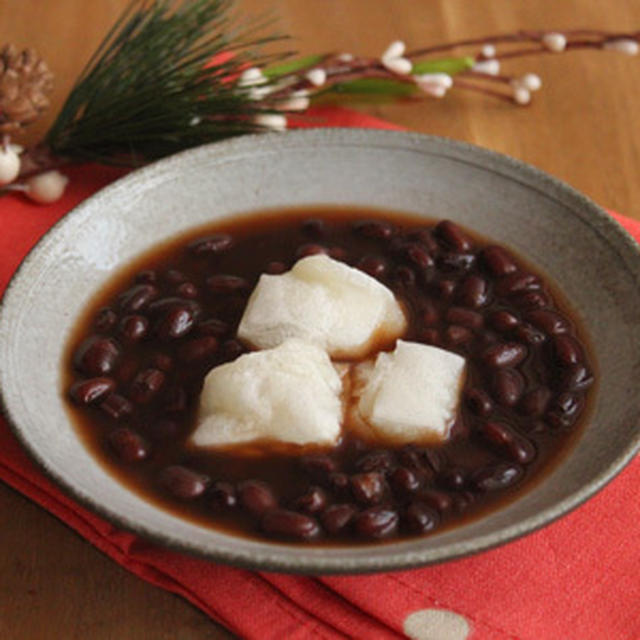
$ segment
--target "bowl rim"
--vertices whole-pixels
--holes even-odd
[[[281,133],[253,134],[192,148],[155,162],[118,179],[75,206],[45,232],[16,268],[0,300],[0,349],[7,333],[2,331],[8,307],[19,294],[24,281],[24,269],[46,249],[45,242],[60,232],[87,208],[119,191],[155,175],[164,175],[202,157],[216,156],[218,161],[230,160],[243,150],[258,155],[268,149],[285,150],[317,145],[408,149],[450,159],[484,169],[520,183],[566,206],[601,237],[613,245],[621,256],[623,265],[640,288],[640,247],[619,223],[588,197],[563,181],[531,165],[506,155],[472,144],[432,135],[390,130],[334,127],[305,129]],[[232,565],[250,569],[310,574],[358,574],[411,568],[445,562],[491,549],[538,530],[578,507],[612,481],[640,450],[640,429],[609,466],[590,482],[562,500],[529,517],[468,541],[449,543],[440,547],[438,555],[430,554],[428,545],[422,550],[395,550],[403,541],[383,543],[391,551],[383,556],[362,556],[350,561],[327,554],[323,557],[285,557],[286,543],[272,543],[274,554],[244,550],[237,552],[208,550],[137,523],[92,499],[88,494],[69,483],[42,457],[12,413],[5,396],[3,382],[11,374],[0,366],[0,410],[10,428],[37,467],[65,494],[92,512],[125,529],[168,548]],[[296,550],[304,549],[303,545],[295,545]]]

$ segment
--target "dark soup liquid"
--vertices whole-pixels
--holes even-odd
[[[307,542],[354,544],[424,535],[484,514],[518,495],[560,459],[580,427],[594,377],[584,333],[550,283],[510,251],[453,224],[377,211],[326,207],[282,212],[265,212],[194,230],[149,252],[118,274],[92,301],[72,337],[65,362],[67,395],[74,423],[97,459],[134,492],[183,517],[240,535]],[[193,429],[204,377],[211,368],[238,358],[250,349],[235,334],[248,299],[262,273],[278,274],[290,269],[299,258],[320,252],[362,270],[390,288],[406,310],[409,327],[402,339],[437,346],[466,358],[466,376],[456,419],[448,440],[440,445],[409,444],[394,446],[364,441],[345,428],[337,447],[319,450],[308,446],[266,449],[244,445],[224,450],[194,449],[185,442]]]

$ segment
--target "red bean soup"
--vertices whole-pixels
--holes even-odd
[[[91,302],[71,338],[65,363],[66,387],[73,422],[95,457],[130,489],[179,516],[239,535],[316,544],[359,544],[425,535],[485,514],[521,494],[563,458],[583,423],[595,372],[583,329],[553,285],[514,253],[448,221],[432,221],[391,212],[316,207],[303,210],[261,213],[196,229],[148,253],[120,272]],[[364,441],[345,428],[338,445],[327,450],[293,445],[271,449],[245,445],[221,450],[194,449],[186,442],[195,425],[199,396],[207,371],[250,350],[235,333],[250,294],[262,273],[279,274],[289,269],[299,258],[321,252],[366,272],[391,289],[406,311],[409,327],[403,339],[441,347],[466,358],[466,375],[457,415],[448,440],[440,445],[406,444],[392,447]]]

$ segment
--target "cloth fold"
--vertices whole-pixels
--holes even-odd
[[[115,527],[71,500],[41,474],[24,452],[6,424],[0,418],[0,479],[49,511],[122,566],[151,583],[182,596],[237,635],[250,639],[392,639],[410,637],[419,640],[557,640],[561,638],[587,640],[637,640],[640,636],[640,507],[636,492],[640,482],[640,459],[634,460],[613,482],[587,503],[559,521],[527,537],[479,555],[431,567],[365,576],[330,576],[318,578],[249,571],[228,567],[161,548]],[[0,291],[3,291],[22,258],[48,228],[80,201],[121,175],[121,170],[89,165],[69,169],[71,184],[62,201],[46,206],[35,205],[16,195],[0,199]],[[400,128],[368,116],[337,108],[315,110],[305,126],[352,126]],[[613,214],[636,239],[640,239],[640,223]]]

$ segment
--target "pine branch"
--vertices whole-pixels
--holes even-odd
[[[166,0],[133,0],[108,34],[81,74],[44,141],[56,156],[130,165],[146,162],[200,144],[261,129],[254,116],[270,111],[229,80],[247,67],[267,65],[287,57],[288,53],[267,55],[262,53],[262,46],[285,37],[276,35],[260,36],[268,22],[262,20],[238,25],[229,15],[233,0],[183,0],[177,5]]]

